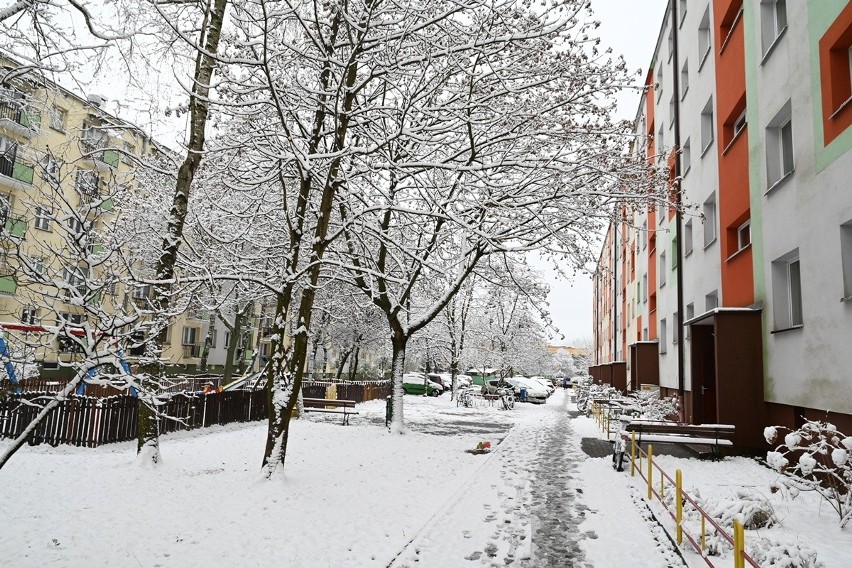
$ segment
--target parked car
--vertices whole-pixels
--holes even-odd
[[[587,375],[575,375],[569,379],[570,386],[580,385],[585,382],[591,381],[591,377]]]
[[[406,394],[421,395],[426,394],[430,396],[438,396],[443,393],[443,387],[439,384],[435,383],[427,378],[425,374],[419,373],[407,373],[403,375],[403,390]]]
[[[456,376],[458,387],[463,388],[472,386],[473,382],[472,377],[468,375],[460,374]]]
[[[555,387],[553,386],[551,382],[543,377],[538,376],[536,377],[530,377],[528,380],[539,384],[547,390],[550,395],[555,391]]]
[[[429,380],[440,385],[444,392],[449,392],[452,388],[450,376],[443,374],[430,373],[426,375]]]
[[[535,381],[531,381],[529,378],[521,376],[506,379],[516,386],[518,394],[520,394],[520,388],[526,388],[526,401],[536,404],[544,404],[551,393],[546,388]]]

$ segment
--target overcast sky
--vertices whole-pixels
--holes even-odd
[[[645,73],[653,53],[668,0],[591,0],[595,18],[602,22],[598,29],[603,45],[611,47],[615,54],[623,55],[631,72],[641,68]],[[550,310],[554,323],[565,338],[553,337],[554,343],[569,344],[576,339],[592,337],[592,286],[590,278],[583,274],[577,274],[571,283],[557,277],[552,271],[546,269],[545,276],[551,287],[549,296]],[[634,118],[639,104],[639,94],[631,90],[623,93],[619,100],[619,117],[629,119]]]

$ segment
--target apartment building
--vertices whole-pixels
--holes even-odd
[[[760,448],[762,427],[772,422],[794,426],[805,417],[828,419],[852,433],[852,360],[846,354],[852,342],[852,34],[852,6],[844,0],[809,2],[718,0],[672,0],[664,19],[634,124],[642,141],[631,149],[648,159],[669,165],[671,191],[686,205],[682,213],[663,207],[623,212],[608,230],[595,281],[595,377],[634,389],[644,384],[659,385],[662,394],[682,396],[682,419],[694,423],[737,423],[737,445]]]
[[[14,61],[0,58],[0,223],[3,228],[0,246],[0,323],[48,328],[66,323],[76,327],[86,321],[86,302],[95,302],[107,313],[150,308],[151,286],[130,286],[98,277],[104,273],[102,235],[118,214],[112,197],[120,187],[134,187],[137,163],[162,151],[141,129],[107,112],[105,98],[94,95],[82,97],[34,73],[22,71]],[[162,357],[170,366],[190,371],[201,362],[207,336],[211,337],[207,360],[209,367],[223,368],[231,331],[208,310],[194,306],[171,323]],[[64,375],[71,371],[60,364],[76,357],[73,342],[51,339],[50,334],[17,330],[16,343],[30,342],[27,358],[37,363],[41,376]],[[245,368],[266,345],[258,309],[245,318],[235,345],[236,366]],[[125,353],[131,361],[143,353],[143,346]]]

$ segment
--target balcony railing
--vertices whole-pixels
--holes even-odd
[[[201,345],[183,345],[184,353],[184,358],[200,358],[201,354]]]
[[[34,175],[34,168],[18,161],[14,161],[0,156],[0,175],[8,177],[20,182],[30,185],[33,183]]]

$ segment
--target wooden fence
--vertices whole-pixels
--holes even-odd
[[[86,396],[71,396],[59,403],[36,428],[28,441],[32,446],[44,442],[54,445],[63,444],[91,447],[135,439],[137,434],[138,399],[129,396],[96,397]],[[236,391],[206,394],[178,394],[171,397],[159,410],[165,416],[160,423],[161,433],[192,429],[236,422],[258,421],[267,418],[266,399],[264,391]],[[14,395],[0,402],[0,438],[14,438],[20,435],[36,416],[44,404],[54,397],[54,393],[27,393],[23,395]]]
[[[89,447],[135,439],[137,434],[138,399],[128,395],[105,396],[109,387],[90,385],[87,389],[87,396],[70,396],[53,409],[37,427],[29,439],[31,446],[46,442],[52,445],[65,444]],[[172,394],[160,409],[164,417],[160,422],[161,433],[200,428],[231,423],[264,420],[268,417],[265,390],[245,391],[241,390],[204,394],[200,390]],[[23,384],[24,393],[11,395],[5,399],[0,399],[0,438],[17,438],[36,416],[44,405],[55,397],[60,388],[37,392],[27,390],[34,385],[44,385],[47,380]],[[325,398],[333,383],[337,398],[361,402],[388,397],[391,393],[390,381],[349,383],[309,382],[303,383],[303,397]],[[67,384],[50,380],[52,387]]]

